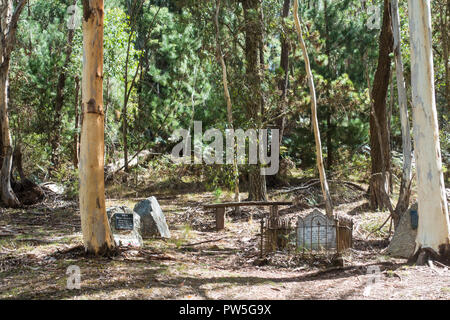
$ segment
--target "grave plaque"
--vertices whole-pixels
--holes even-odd
[[[321,213],[319,210],[315,210],[304,218],[299,217],[297,227],[297,247],[300,249],[312,250],[329,249],[336,248],[336,225],[334,220]]]
[[[120,213],[116,213],[114,216],[115,220],[115,228],[118,230],[133,230],[134,226],[133,218],[133,214]]]
[[[106,210],[109,222],[114,238],[116,245],[121,246],[135,246],[137,247],[142,246],[143,242],[141,234],[141,220],[139,215],[132,210],[126,206],[118,206],[114,207],[111,207]]]

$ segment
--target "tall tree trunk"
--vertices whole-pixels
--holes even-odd
[[[80,176],[80,212],[84,246],[87,252],[95,254],[106,254],[114,249],[115,245],[106,213],[105,202],[104,173],[104,124],[103,101],[103,31],[104,9],[103,0],[83,0],[83,56],[82,97],[82,113],[83,119],[82,123],[79,178]]]
[[[389,136],[387,123],[386,106],[386,100],[389,83],[391,61],[390,54],[393,49],[393,39],[391,23],[390,6],[389,0],[384,0],[384,7],[383,22],[379,42],[379,53],[377,69],[375,74],[372,92],[373,111],[370,117],[370,137],[372,173],[370,180],[370,188],[371,192],[370,201],[372,209],[382,209],[387,206],[384,202],[385,196],[390,194],[390,180],[389,176],[390,166],[390,155]],[[381,142],[378,136],[380,134]]]
[[[436,106],[434,91],[434,74],[433,63],[430,0],[408,0],[408,7],[411,50],[411,70],[412,88],[413,126],[415,149],[415,156],[417,167],[418,203],[419,223],[416,241],[416,251],[420,249],[429,249],[434,253],[446,258],[450,261],[450,228],[447,203],[444,184]]]
[[[410,195],[412,180],[412,171],[411,138],[408,110],[406,90],[401,52],[400,18],[399,17],[398,0],[391,0],[392,20],[394,44],[394,55],[395,59],[398,99],[401,124],[402,138],[403,164],[401,182],[398,201],[395,210],[396,214],[394,218],[394,226],[397,226],[401,216],[407,209],[409,205]]]
[[[122,135],[124,154],[124,171],[129,173],[128,154],[128,144],[127,135],[128,129],[127,108],[127,103],[128,102],[124,101],[122,112]],[[128,85],[126,81],[125,83],[125,87],[129,86]]]
[[[280,36],[281,40],[281,46],[280,67],[283,71],[284,75],[283,79],[279,82],[278,87],[281,91],[281,106],[282,104],[281,112],[283,115],[279,121],[278,127],[280,128],[280,146],[283,137],[286,123],[286,117],[285,115],[287,107],[287,103],[286,99],[289,80],[289,53],[290,49],[287,32],[285,24],[285,19],[289,14],[290,4],[290,0],[284,0],[284,2],[281,14],[282,24],[283,28],[283,32]]]
[[[390,80],[389,78],[390,85],[389,92],[390,96],[389,103],[387,111],[387,125],[388,131],[387,129],[388,142],[390,150],[392,149],[392,142],[391,138],[392,126],[392,115],[395,102],[394,86],[393,77],[393,71],[391,68],[390,75]],[[392,168],[390,165],[388,175],[389,173],[389,190],[393,190],[393,181],[392,172]]]
[[[449,55],[450,45],[449,35],[450,29],[449,19],[450,11],[450,0],[448,0],[440,6],[440,23],[442,42],[442,48],[444,65],[445,75],[445,96],[447,104],[450,104],[450,59]]]
[[[124,168],[125,172],[129,172],[128,155],[128,138],[127,140],[128,128],[127,107],[129,99],[129,92],[131,93],[132,88],[129,88],[128,73],[129,65],[130,53],[132,42],[132,38],[134,31],[130,21],[130,26],[131,28],[127,44],[127,48],[125,64],[124,79],[124,97],[122,111],[122,136],[124,152]]]
[[[326,168],[329,172],[332,170],[333,160],[334,162],[333,152],[332,137],[334,132],[333,127],[331,113],[332,115],[332,109],[330,103],[330,84],[329,81],[326,85],[326,95],[328,103],[326,107],[326,122],[327,126],[326,135],[326,143],[327,153],[326,164]],[[329,75],[331,78],[332,72],[330,54],[329,28],[328,13],[328,0],[323,0],[324,13],[325,33],[325,48],[326,54],[329,58],[328,59],[328,63],[327,67],[329,71]]]
[[[128,126],[127,112],[128,98],[128,67],[129,55],[131,43],[131,33],[128,42],[127,55],[125,64],[124,83],[124,98],[122,112],[122,135],[124,154],[124,168],[125,172],[129,172],[128,157],[128,142],[127,138]]]
[[[128,131],[127,106],[133,89],[136,83],[136,80],[140,70],[142,71],[141,65],[143,61],[143,57],[140,57],[133,77],[130,80],[128,76],[130,57],[130,52],[132,44],[132,38],[136,30],[137,18],[140,13],[145,0],[141,0],[130,9],[128,25],[130,32],[127,45],[127,52],[125,64],[124,83],[124,97],[122,111],[122,135],[124,151],[124,168],[125,172],[129,172],[129,161],[131,161],[133,157],[129,160],[129,151],[127,135]],[[159,7],[153,18],[150,31],[148,30],[144,43],[144,47],[146,47],[151,36],[153,27],[161,7]],[[130,19],[134,18],[134,20]]]
[[[75,111],[75,131],[73,139],[73,163],[75,168],[78,168],[79,158],[79,135],[78,131],[79,125],[79,93],[80,87],[79,82],[79,78],[77,75],[75,78],[75,105],[74,103]]]
[[[450,47],[450,39],[449,35],[450,25],[450,0],[447,0],[447,3],[445,11],[445,18],[444,23],[442,28],[442,32],[444,39],[444,61],[446,61],[445,65],[446,83],[446,100],[448,105],[450,102],[450,59],[449,55]]]
[[[12,142],[9,124],[8,109],[8,84],[9,62],[3,61],[3,66],[0,70],[0,110],[2,134],[3,154],[3,161],[1,171],[1,186],[2,190],[1,196],[2,200],[7,207],[16,207],[20,204],[11,187],[11,175],[13,151]]]
[[[245,44],[246,74],[247,82],[249,90],[246,101],[246,111],[249,119],[257,129],[261,129],[262,123],[262,90],[261,86],[262,80],[261,60],[260,56],[261,52],[262,36],[262,27],[260,18],[261,0],[242,0],[244,10],[245,28]],[[261,174],[261,164],[249,165],[249,200],[267,200],[266,180],[264,175]]]
[[[2,146],[3,147],[2,154],[3,158],[1,172],[1,197],[5,205],[9,207],[18,207],[20,204],[11,187],[11,180],[12,158],[13,152],[11,134],[9,125],[8,108],[8,94],[10,59],[11,53],[14,47],[18,20],[27,0],[22,0],[13,8],[13,0],[0,0],[1,27],[0,42],[0,115]]]
[[[216,0],[216,13],[215,17],[216,35],[216,39],[217,53],[222,69],[222,79],[227,108],[227,118],[230,128],[230,129],[234,129],[233,128],[232,104],[228,86],[227,70],[220,43],[220,33],[218,17],[219,17],[220,5],[220,0]],[[237,161],[237,147],[234,143],[234,152],[235,154],[233,158],[233,169],[234,183],[235,201],[240,203],[239,180],[239,171]],[[240,211],[240,207],[235,207],[235,211],[236,213]]]
[[[62,114],[62,110],[64,103],[64,91],[67,75],[67,69],[70,63],[71,59],[72,48],[72,44],[74,36],[74,29],[69,29],[68,33],[68,37],[67,46],[65,52],[65,59],[63,67],[61,72],[59,76],[56,90],[55,105],[55,116],[53,124],[51,143],[52,150],[51,153],[51,160],[53,164],[53,169],[57,169],[59,167],[60,159],[60,146],[61,134]],[[75,6],[78,0],[73,0],[72,5]]]
[[[331,115],[332,111],[330,106],[328,105],[326,109],[327,111],[326,124],[327,122],[326,140],[327,152],[326,165],[326,169],[327,169],[329,173],[332,169],[334,159],[333,154],[333,145],[332,143],[333,127]]]
[[[310,65],[309,58],[303,36],[299,17],[298,16],[298,0],[294,0],[294,21],[303,55],[308,81],[310,91],[311,101],[312,124],[313,124],[316,148],[316,156],[322,191],[325,203],[327,216],[333,216],[333,207],[331,197],[329,190],[325,171],[323,163],[323,159],[321,141],[317,115],[317,108],[316,95],[313,76]]]
[[[26,179],[26,176],[23,169],[22,160],[22,156],[21,145],[22,144],[18,143],[15,148],[13,154],[13,163],[12,165],[14,169],[14,166],[19,174],[20,180],[21,183],[24,183]]]

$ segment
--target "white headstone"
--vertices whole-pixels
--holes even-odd
[[[297,247],[301,250],[305,249],[308,250],[315,250],[336,248],[336,225],[334,219],[330,218],[316,209],[304,218],[299,217],[297,227]]]

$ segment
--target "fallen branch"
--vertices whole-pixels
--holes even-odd
[[[368,191],[359,185],[350,181],[340,181],[334,180],[330,180],[328,181],[335,182],[340,182],[347,185],[354,187],[359,190],[365,192],[366,192]]]
[[[204,241],[193,243],[188,244],[184,245],[181,246],[183,247],[189,247],[201,244],[215,242],[219,241],[225,238],[224,237],[220,238],[211,240]]]
[[[320,183],[320,179],[312,179],[313,182],[309,183],[310,184],[305,184],[301,186],[292,188],[291,189],[279,191],[278,194],[288,193],[300,190],[304,190],[309,188]],[[363,187],[357,184],[350,181],[342,181],[330,179],[328,180],[329,182],[345,184],[364,192],[368,192]]]
[[[292,188],[287,190],[279,191],[278,194],[289,193],[300,190],[304,190],[309,188],[320,183],[319,179],[318,181],[316,181],[307,185],[304,185],[297,187]]]
[[[140,162],[144,162],[151,158],[152,156],[157,155],[161,155],[161,153],[158,153],[152,152],[148,150],[141,150],[137,153],[130,159],[127,162],[128,167],[131,168],[136,167],[139,163]],[[117,161],[111,163],[105,166],[105,169],[108,176],[116,174],[116,173],[125,168],[125,160],[122,158]]]

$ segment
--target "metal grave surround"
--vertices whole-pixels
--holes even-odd
[[[319,250],[324,249],[326,250],[336,248],[336,222],[332,219],[323,214],[319,210],[315,210],[304,218],[299,217],[297,227],[297,248],[312,250]]]

